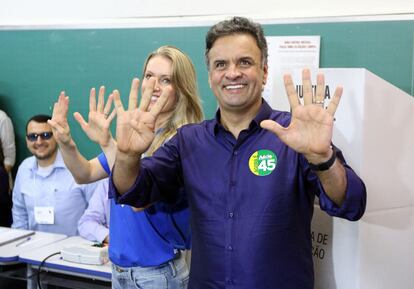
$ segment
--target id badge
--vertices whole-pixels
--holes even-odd
[[[35,207],[34,210],[34,215],[36,223],[41,224],[54,224],[54,208],[52,207]]]

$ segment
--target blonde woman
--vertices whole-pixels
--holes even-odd
[[[109,236],[94,236],[91,231],[99,232],[95,224],[102,223],[104,212],[103,206],[98,205],[87,210],[79,225],[80,234],[90,239],[109,242],[109,255],[113,264],[112,277],[112,288],[186,288],[188,280],[188,266],[180,252],[190,247],[189,215],[187,201],[184,194],[178,198],[168,199],[139,212],[128,206],[120,206],[110,199],[110,221]],[[144,64],[142,86],[142,96],[150,107],[155,106],[160,97],[168,97],[155,124],[156,139],[146,153],[146,157],[152,154],[155,150],[169,140],[180,126],[188,123],[199,122],[203,119],[194,66],[188,56],[175,47],[163,46],[150,54]],[[95,181],[107,177],[115,159],[116,143],[111,137],[109,126],[115,114],[110,112],[113,96],[109,95],[108,102],[104,104],[104,88],[100,87],[97,104],[95,100],[95,89],[90,90],[90,109],[88,122],[77,112],[74,116],[90,139],[100,144],[104,152],[96,158],[88,161],[79,152],[71,136],[66,117],[68,109],[68,98],[63,91],[54,107],[53,117],[50,122],[60,146],[67,166],[72,172],[77,181],[83,183]],[[139,83],[139,79],[133,79],[128,104],[136,107]],[[119,97],[118,91],[113,91],[114,96]],[[95,203],[102,203],[101,199]]]

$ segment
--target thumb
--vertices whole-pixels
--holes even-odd
[[[57,131],[59,127],[58,123],[52,118],[52,119],[47,120],[47,122],[50,126],[52,129],[52,130],[56,130]]]
[[[86,128],[88,124],[87,123],[79,112],[75,112],[73,115],[75,119],[79,124],[84,131],[85,131]]]
[[[262,128],[268,130],[272,132],[278,136],[279,136],[284,133],[285,128],[281,126],[281,125],[276,122],[272,120],[265,120],[261,122],[260,125]]]

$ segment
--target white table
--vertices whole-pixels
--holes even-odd
[[[46,270],[51,272],[55,272],[60,274],[67,275],[76,276],[91,280],[98,280],[108,282],[110,288],[111,276],[111,266],[110,262],[100,265],[93,265],[70,262],[62,259],[60,253],[47,259],[42,266],[42,270]],[[28,264],[33,269],[38,269],[38,267],[44,259],[52,254],[59,252],[66,246],[86,244],[92,245],[94,243],[77,236],[75,236],[49,244],[38,249],[39,250],[26,251],[19,255],[19,260]]]
[[[42,247],[50,244],[67,238],[67,236],[62,234],[56,234],[52,233],[40,232],[36,231],[33,235],[20,239],[14,241],[0,246],[0,265],[11,265],[23,262],[19,258],[20,254],[27,252],[35,252]],[[37,288],[32,277],[32,270],[27,266],[26,276],[27,280],[27,288]],[[17,229],[1,227],[1,232],[10,232],[21,231],[21,229]]]
[[[62,240],[68,237],[66,235],[49,233],[41,232],[35,232],[34,234],[29,236],[30,237],[20,239],[0,246],[0,264],[3,265],[15,264],[19,262],[19,258],[18,258],[20,254],[29,251],[33,251],[36,249],[54,242]],[[1,227],[1,230],[16,231],[16,230],[21,231],[20,229],[17,229]]]

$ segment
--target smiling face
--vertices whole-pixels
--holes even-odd
[[[26,136],[26,141],[27,147],[31,153],[35,156],[41,166],[52,164],[55,159],[57,151],[57,143],[53,136],[48,139],[44,139],[40,136],[34,141],[30,141]],[[52,130],[48,123],[37,122],[35,121],[30,121],[27,126],[27,135],[34,133],[38,135],[45,132],[52,132]]]
[[[261,65],[261,53],[254,38],[248,34],[234,34],[218,38],[214,43],[209,52],[209,83],[219,103],[221,110],[225,112],[244,112],[259,109],[261,102],[261,96],[267,77],[267,65]]]
[[[151,84],[150,79],[154,79],[155,81],[153,92],[149,106],[149,109],[151,109],[161,95],[163,91],[167,86],[172,88],[168,98],[167,102],[162,110],[163,113],[172,112],[174,109],[177,102],[177,98],[176,91],[172,82],[172,61],[165,57],[160,55],[156,55],[151,58],[148,62],[145,70],[142,85],[142,92]]]

